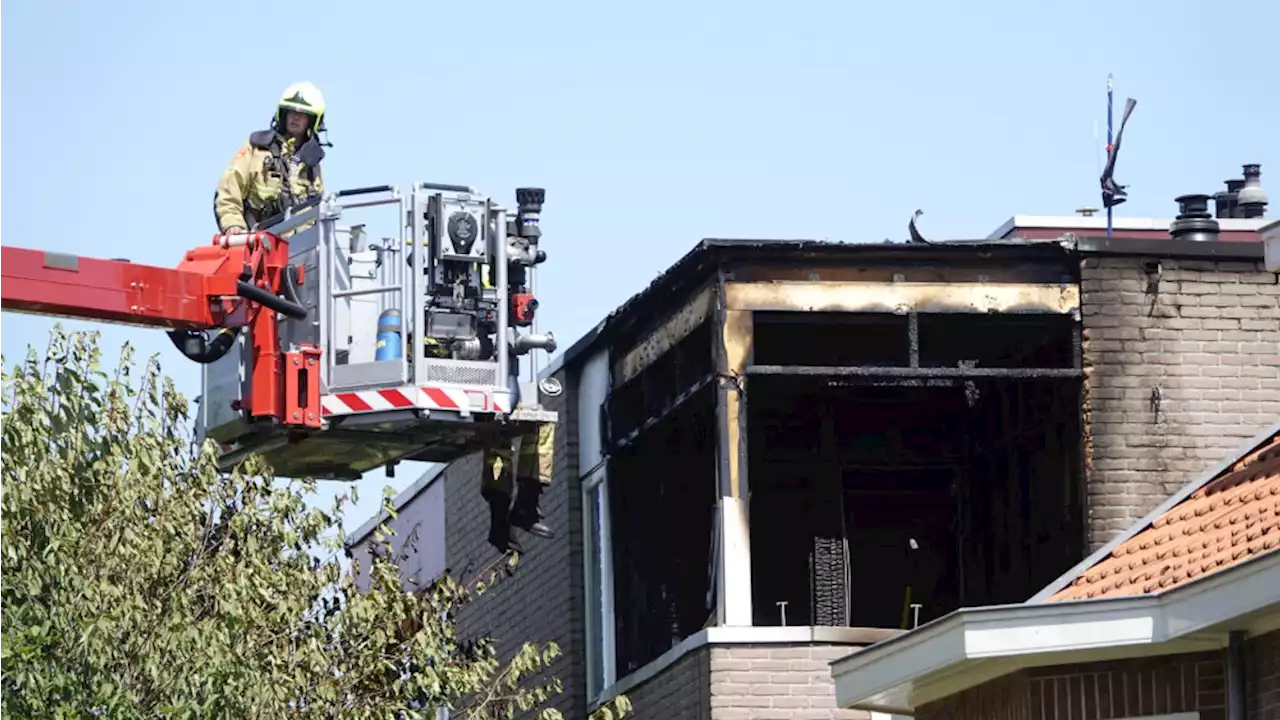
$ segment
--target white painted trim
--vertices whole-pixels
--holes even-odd
[[[904,635],[832,662],[838,707],[910,714],[918,704],[939,697],[938,689],[944,684],[949,695],[1011,670],[1047,661],[1078,662],[1105,656],[1148,653],[1160,646],[1201,642],[1222,646],[1227,628],[1245,629],[1262,622],[1261,617],[1280,615],[1280,551],[1273,552],[1161,594],[1093,600],[962,609]]]
[[[616,682],[616,630],[615,607],[615,587],[612,542],[610,482],[606,471],[606,477],[599,487],[600,503],[605,510],[601,515],[601,548],[603,556],[601,560],[601,573],[603,618],[601,623],[604,670],[602,683],[606,689]]]
[[[718,624],[722,626],[748,627],[753,625],[750,531],[745,499],[723,496],[720,502],[720,532],[717,598],[718,602]]]
[[[599,664],[601,671],[601,688],[587,687],[588,698],[615,683],[616,668],[613,566],[610,521],[607,510],[609,506],[607,467],[602,465],[592,476],[598,476],[591,489],[582,490],[584,553],[584,577],[589,577],[593,568],[598,570],[601,585],[596,588],[587,587],[584,596],[585,611],[590,617],[600,613],[599,636],[593,631],[590,619],[585,624],[586,645],[589,683],[595,666]],[[591,521],[593,515],[599,515],[602,557],[596,558]],[[606,509],[602,515],[599,511],[601,504]]]
[[[593,570],[598,571],[600,586],[596,588],[587,587],[583,600],[587,617],[601,616],[597,635],[591,631],[591,621],[585,624],[586,643],[589,681],[595,667],[601,667],[601,688],[588,687],[588,693],[613,685],[616,669],[613,566],[608,474],[604,432],[601,410],[611,386],[610,352],[602,348],[586,358],[578,377],[575,398],[578,414],[578,468],[587,474],[581,480],[581,490],[584,549],[584,578],[590,578]],[[601,557],[595,557],[593,536],[595,532],[590,523],[592,516],[598,516]]]

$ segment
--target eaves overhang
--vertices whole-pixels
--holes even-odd
[[[1225,647],[1227,630],[1240,629],[1261,632],[1280,626],[1280,551],[1272,553],[1162,594],[1079,601],[985,607],[959,610],[914,630],[831,663],[838,707],[911,715],[916,708],[1024,668],[1148,655],[1186,652]]]

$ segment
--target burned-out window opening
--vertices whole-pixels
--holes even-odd
[[[710,616],[710,570],[716,505],[716,444],[711,323],[705,321],[609,396],[607,401],[609,458],[608,469],[609,538],[612,549],[614,640],[617,678],[634,671],[706,625]]]
[[[607,401],[608,432],[614,445],[625,444],[711,382],[713,365],[710,323],[702,323],[667,352],[658,358],[635,378],[613,391]]]
[[[711,561],[716,504],[714,398],[711,386],[707,386],[616,452],[609,465],[611,539],[613,550],[615,637],[618,678],[636,670],[705,626],[710,616],[708,570]]]
[[[820,313],[758,312],[754,314],[754,363],[761,365],[850,366],[906,366],[909,360],[909,347],[901,341],[907,337],[909,320],[908,316],[882,313]]]
[[[840,316],[824,329],[825,314],[809,313],[790,324],[806,328],[810,346],[830,341],[837,348],[797,351],[776,322],[757,322],[754,364],[747,391],[754,624],[779,625],[786,602],[786,624],[909,628],[966,605],[1023,601],[1083,556],[1083,514],[1079,452],[1079,375],[1073,353],[1074,320],[1051,314],[893,316],[880,325]],[[866,338],[889,349],[862,347],[847,338],[849,325],[899,329],[897,337],[868,330]]]

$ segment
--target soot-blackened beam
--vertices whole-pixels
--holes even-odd
[[[892,367],[870,366],[809,366],[787,365],[752,365],[747,368],[747,375],[804,376],[820,377],[825,376],[845,376],[899,378],[982,378],[1005,379],[1038,379],[1077,378],[1082,376],[1082,370],[1075,368],[989,368],[947,367]]]
[[[669,416],[702,390],[714,380],[714,374],[708,373],[681,392],[664,405],[662,409],[642,422],[639,426],[628,432],[622,437],[614,441],[614,446],[619,449],[630,444],[641,434],[645,432]]]

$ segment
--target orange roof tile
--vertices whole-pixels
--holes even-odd
[[[1280,545],[1280,433],[1275,434],[1266,442],[1186,497],[1052,596],[1047,601],[1072,600],[1158,593],[1206,576],[1274,550]]]

